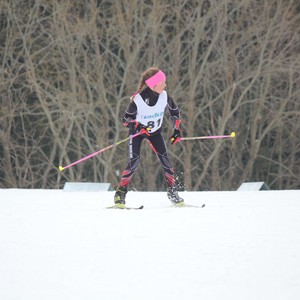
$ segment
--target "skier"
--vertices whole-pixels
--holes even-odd
[[[143,74],[138,89],[130,99],[130,102],[123,117],[123,125],[129,128],[129,134],[132,135],[138,132],[141,133],[129,141],[129,148],[130,158],[127,166],[123,172],[121,180],[116,190],[114,198],[115,208],[125,208],[125,199],[128,186],[139,163],[140,159],[140,154],[141,144],[144,139],[148,140],[160,161],[163,170],[167,185],[167,196],[172,203],[177,206],[184,206],[184,200],[178,195],[174,175],[174,170],[171,165],[164,140],[162,134],[162,125],[165,109],[167,107],[173,122],[174,133],[169,139],[172,145],[179,142],[181,137],[180,122],[181,124],[180,112],[177,106],[171,97],[165,92],[166,84],[166,77],[163,71],[157,68],[153,67],[148,69]]]

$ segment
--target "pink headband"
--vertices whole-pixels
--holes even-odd
[[[145,81],[148,87],[152,88],[159,84],[160,83],[166,80],[166,76],[163,71],[159,70],[158,72],[151,77]]]

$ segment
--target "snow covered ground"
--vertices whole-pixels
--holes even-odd
[[[0,191],[0,300],[100,300],[161,300],[193,299],[270,300],[300,300],[300,191],[219,192],[184,192],[180,194],[188,203],[200,205],[205,202],[206,208],[170,208],[165,192],[128,192],[128,205],[144,205],[146,209],[135,211],[106,210],[105,206],[112,204],[113,192],[65,192],[61,190],[28,190],[9,189]]]

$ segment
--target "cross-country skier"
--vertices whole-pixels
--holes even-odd
[[[174,130],[173,134],[169,139],[172,145],[179,142],[181,137],[180,122],[181,124],[180,112],[177,106],[171,97],[165,92],[166,84],[166,77],[163,71],[157,68],[152,67],[145,71],[142,76],[138,89],[130,99],[130,102],[123,117],[123,125],[129,128],[130,135],[140,132],[141,134],[129,140],[129,148],[130,158],[127,166],[123,172],[121,180],[114,196],[115,208],[125,208],[125,199],[128,186],[139,163],[140,159],[140,154],[141,144],[144,139],[148,140],[160,161],[163,170],[167,185],[167,196],[172,203],[177,206],[184,206],[184,200],[178,195],[174,175],[174,170],[170,162],[162,132],[162,126],[165,109],[167,108],[171,116],[173,122]]]

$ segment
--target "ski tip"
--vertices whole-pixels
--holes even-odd
[[[125,208],[131,210],[132,209],[137,210],[142,209],[145,207],[142,205],[138,207],[127,207]]]
[[[205,206],[205,204],[200,205],[187,204],[180,206],[173,205],[170,207],[179,208],[204,208]]]

